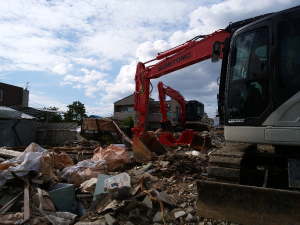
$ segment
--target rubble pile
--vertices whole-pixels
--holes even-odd
[[[215,149],[224,144],[224,138],[222,132],[212,133],[213,143],[211,148],[201,152],[188,146],[182,146],[166,147],[168,152],[146,163],[138,163],[130,153],[124,147],[117,145],[111,145],[105,148],[95,146],[94,150],[84,158],[76,157],[74,161],[74,152],[53,148],[45,149],[34,143],[29,146],[22,152],[13,158],[11,152],[6,159],[4,150],[3,159],[0,165],[0,224],[75,224],[79,225],[92,224],[191,224],[224,225],[229,223],[196,216],[197,196],[196,180],[207,180],[208,154]],[[69,149],[86,146],[90,148],[89,141],[78,140],[78,142],[72,142],[64,148]]]

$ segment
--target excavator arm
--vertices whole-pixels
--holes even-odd
[[[140,117],[139,124],[135,127],[131,129],[136,137],[140,137],[147,133],[148,119],[149,102],[150,84],[150,79],[154,79],[175,71],[186,67],[205,60],[211,58],[212,58],[213,48],[215,42],[223,43],[226,38],[230,36],[230,32],[223,30],[218,30],[211,34],[203,36],[198,36],[187,42],[174,48],[158,54],[158,55],[154,60],[161,60],[157,64],[146,67],[145,63],[139,62],[137,66],[135,78],[135,101],[134,110],[138,112]],[[219,57],[222,58],[222,51]],[[204,39],[197,40],[202,37]]]
[[[180,94],[180,92],[175,90],[168,86],[166,86],[161,82],[159,82],[158,85],[159,96],[160,104],[160,110],[162,114],[163,119],[159,122],[164,123],[168,122],[167,121],[166,103],[165,99],[165,95],[166,95],[176,100],[180,106],[178,110],[179,112],[180,120],[181,124],[184,124],[185,122],[185,101],[184,97]]]

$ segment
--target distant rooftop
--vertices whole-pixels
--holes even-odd
[[[49,112],[50,113],[54,113],[61,114],[65,112],[61,111],[58,111],[45,109],[35,108],[23,106],[12,106],[10,107],[18,111],[29,115],[34,117],[38,117],[43,115]]]
[[[11,119],[36,119],[36,118],[32,116],[21,112],[11,108],[11,107],[0,106],[0,118]]]

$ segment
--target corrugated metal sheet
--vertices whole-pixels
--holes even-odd
[[[28,119],[33,120],[31,119],[36,119],[36,118],[26,114],[18,111],[9,107],[1,106],[0,107],[0,118],[11,119]]]

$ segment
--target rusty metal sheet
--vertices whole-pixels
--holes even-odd
[[[290,225],[299,224],[300,218],[299,210],[300,208],[300,193],[296,191],[292,191],[255,187],[207,181],[197,181],[198,199],[196,215],[214,219],[227,221],[232,223],[236,223],[246,225]]]
[[[156,156],[161,155],[167,153],[167,150],[161,144],[157,139],[154,133],[153,132],[149,132],[141,137],[134,137],[133,142],[133,151],[134,157],[137,161],[141,163],[146,162],[151,160],[153,156],[158,155]]]

